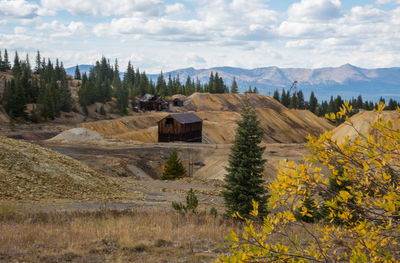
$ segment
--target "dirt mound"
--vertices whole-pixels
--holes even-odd
[[[77,141],[86,142],[84,141],[103,140],[102,136],[98,133],[94,131],[84,128],[74,128],[63,132],[56,136],[50,139],[52,141],[65,141],[70,142]]]
[[[398,130],[400,129],[400,113],[397,111],[385,111],[381,113],[370,111],[362,111],[357,114],[351,117],[350,119],[353,124],[353,126],[348,123],[344,123],[339,126],[333,130],[333,139],[340,143],[344,143],[347,135],[351,140],[358,136],[358,132],[363,134],[367,134],[372,123],[377,122],[381,118],[387,121],[391,121],[393,125],[393,129]]]
[[[250,105],[255,106],[260,122],[260,126],[265,132],[262,140],[267,143],[278,142],[283,142],[287,143],[296,142],[305,142],[308,134],[317,136],[327,130],[335,128],[325,119],[320,118],[306,110],[294,110],[288,109],[275,100],[265,95],[252,94],[247,97]],[[240,113],[242,108],[245,104],[246,96],[242,94],[219,94],[195,93],[185,99],[183,107],[174,107],[180,111],[195,111],[198,116],[203,119],[203,142],[207,143],[226,144],[232,143],[235,137],[236,125],[235,121],[240,120]],[[145,142],[157,142],[157,122],[169,114],[165,112],[148,112],[114,120],[101,121],[81,124],[81,126],[90,129],[99,133],[106,138],[122,139]]]
[[[286,108],[274,99],[266,95],[252,94],[245,95],[241,94],[221,94],[199,93],[194,93],[186,99],[184,104],[183,109],[187,110],[200,111],[227,111],[240,112],[247,99],[250,105],[256,108],[268,108],[278,112],[282,111]]]
[[[125,191],[122,188],[106,177],[99,174],[76,160],[53,151],[26,142],[0,137],[0,200],[40,200],[59,199],[82,200],[100,200],[115,199]]]

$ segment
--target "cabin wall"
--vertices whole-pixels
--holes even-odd
[[[173,118],[174,124],[167,124],[167,118],[165,118],[159,122],[158,127],[158,134],[159,142],[182,141],[187,141],[202,142],[202,122],[194,123],[182,124]]]

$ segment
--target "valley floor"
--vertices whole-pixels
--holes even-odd
[[[190,144],[181,143],[163,144],[132,144],[112,141],[100,144],[67,144],[45,141],[34,141],[41,146],[54,150],[78,160],[93,169],[109,177],[128,190],[129,199],[109,202],[97,201],[46,200],[38,202],[8,203],[0,203],[0,262],[182,262],[211,262],[224,250],[220,245],[224,243],[230,227],[239,227],[229,220],[221,219],[224,209],[223,200],[220,194],[223,182],[221,178],[225,172],[223,168],[226,164],[231,145]],[[298,161],[306,151],[303,144],[269,144],[266,149],[264,156],[268,161],[266,179],[271,180],[275,173],[275,165],[285,158]],[[188,171],[191,166],[191,176],[174,181],[163,181],[158,178],[170,152],[175,149],[178,151]],[[192,187],[199,201],[198,211],[203,215],[189,215],[183,216],[172,210],[171,202],[185,202],[185,196]],[[215,218],[208,213],[213,206],[218,210],[219,215]]]

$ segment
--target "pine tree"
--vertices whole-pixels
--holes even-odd
[[[5,49],[4,54],[4,66],[5,70],[9,70],[11,69],[11,65],[9,61],[8,54],[8,53],[7,49]]]
[[[79,67],[80,66],[76,65],[74,79],[81,80],[81,76],[80,72]]]
[[[182,177],[186,172],[186,170],[178,157],[177,152],[174,150],[169,157],[169,158],[164,169],[161,179],[166,180],[174,179]]]
[[[236,80],[236,79],[234,76],[233,79],[231,87],[231,93],[236,93],[240,92],[238,90],[238,86]]]
[[[157,94],[158,94],[163,97],[165,97],[167,92],[167,87],[163,74],[162,70],[157,80],[156,87]]]
[[[14,76],[15,77],[19,77],[21,73],[21,66],[19,58],[17,51],[15,52],[14,63],[12,68],[12,72]]]
[[[41,66],[41,58],[39,50],[38,49],[36,59],[36,64],[35,71],[37,74],[41,74],[40,73],[42,67]]]
[[[273,98],[279,102],[280,102],[280,97],[279,92],[277,89],[274,91]]]
[[[60,99],[59,97],[60,105],[60,110],[64,111],[65,112],[70,112],[72,108],[72,105],[73,101],[71,96],[71,92],[68,86],[68,83],[66,79],[63,79],[60,84]]]
[[[297,109],[305,109],[305,104],[303,92],[300,90],[297,94]]]
[[[263,132],[259,125],[255,109],[246,103],[241,112],[242,120],[237,122],[238,126],[234,143],[229,156],[229,163],[226,169],[228,173],[225,176],[225,189],[222,193],[227,208],[226,215],[229,216],[238,211],[241,216],[248,217],[253,208],[252,205],[252,200],[259,202],[259,213],[261,217],[267,214],[267,199],[266,190],[263,186],[264,180],[262,179],[265,161],[262,157],[265,147],[260,146],[262,136]]]
[[[316,114],[317,107],[318,105],[318,101],[314,94],[314,92],[312,91],[310,96],[309,103],[309,108],[311,112]]]

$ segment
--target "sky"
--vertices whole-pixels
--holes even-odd
[[[2,54],[5,47],[13,55],[17,49],[19,57],[24,57],[27,52],[33,64],[36,51],[40,50],[42,56],[53,59],[59,58],[66,67],[82,64],[93,64],[103,55],[113,61],[117,58],[121,71],[125,69],[129,59],[134,66],[149,73],[156,73],[189,67],[206,68],[221,66],[243,67],[249,69],[270,66],[302,68],[334,67],[349,63],[363,68],[400,67],[400,0],[230,0],[80,0],[0,0],[0,47]]]

